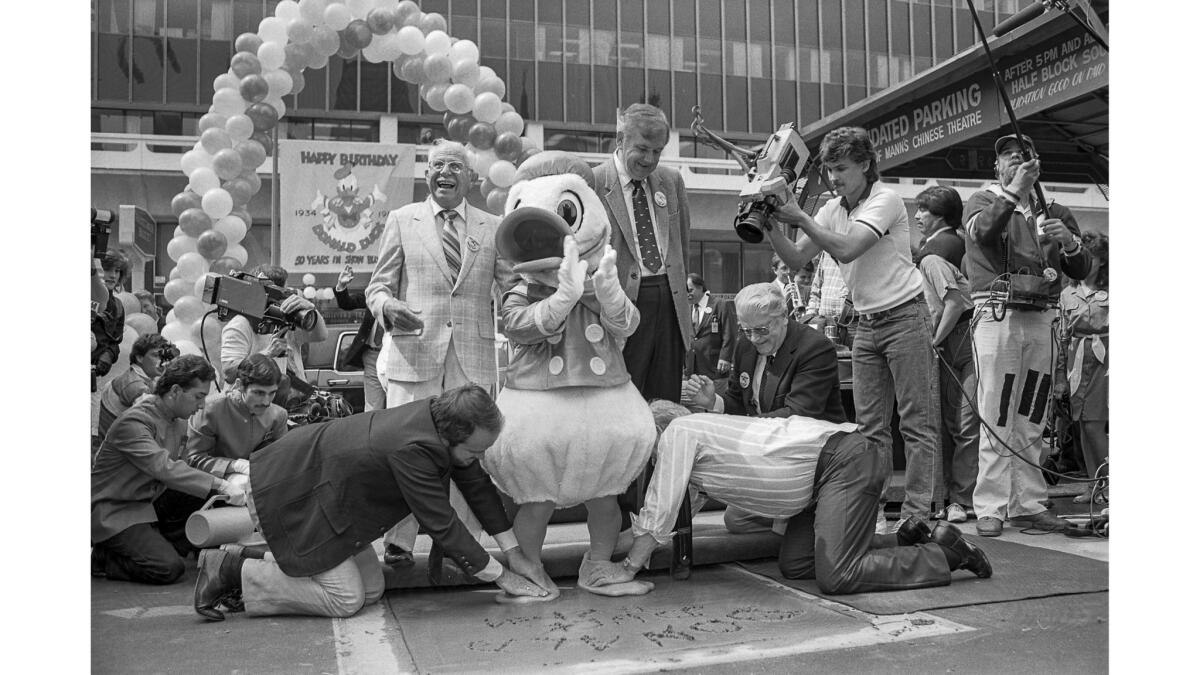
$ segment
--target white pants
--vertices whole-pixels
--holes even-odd
[[[973,501],[977,517],[1010,518],[1037,514],[1047,510],[1040,502],[1047,499],[1047,486],[1040,468],[1043,445],[1042,435],[1050,402],[1048,396],[1052,374],[1051,323],[1055,315],[1052,311],[1018,311],[1010,308],[1003,320],[996,321],[989,307],[977,305],[975,311],[978,319],[973,332],[974,353],[977,360],[977,398],[981,421],[978,472]]]
[[[309,577],[291,577],[283,572],[273,558],[260,560],[246,559],[242,571],[242,590],[247,614],[256,616],[285,614],[323,616],[341,618],[352,616],[364,606],[377,602],[384,592],[384,578],[379,560],[371,547],[367,547],[328,571]]]
[[[393,342],[385,337],[379,356],[377,368],[380,381],[386,392],[388,409],[422,399],[438,395],[449,389],[470,383],[463,370],[456,353],[453,337],[449,344],[442,374],[428,380],[416,382],[390,380],[387,376],[387,363]],[[385,544],[395,545],[412,552],[419,526],[414,516],[409,515],[388,531],[384,538]],[[482,538],[482,526],[469,507],[456,485],[450,482],[450,502],[459,518],[477,540]]]

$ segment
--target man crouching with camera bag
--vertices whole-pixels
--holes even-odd
[[[1000,536],[1005,518],[1020,526],[1049,531],[1063,531],[1068,523],[1046,511],[1047,487],[1040,465],[1042,438],[1052,380],[1052,329],[1064,274],[1077,280],[1087,276],[1091,256],[1081,245],[1078,225],[1068,208],[1054,203],[1035,203],[1031,198],[1041,168],[1031,139],[1008,134],[995,143],[997,183],[973,194],[965,207],[966,237],[965,269],[974,306],[973,347],[977,361],[979,414],[982,422],[979,449],[979,471],[973,498],[979,536]]]

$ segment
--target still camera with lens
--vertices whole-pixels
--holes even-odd
[[[300,309],[285,314],[279,304],[287,297],[295,293],[292,289],[280,287],[246,272],[235,272],[229,275],[211,273],[206,276],[202,300],[217,305],[217,318],[225,322],[234,314],[245,316],[258,334],[274,332],[284,328],[296,328],[308,331],[315,327],[318,315],[315,309]]]

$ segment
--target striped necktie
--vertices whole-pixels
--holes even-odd
[[[443,219],[442,236],[442,242],[447,263],[451,271],[452,279],[456,280],[461,267],[461,256],[459,239],[454,224],[456,212],[448,209],[440,212],[439,216]]]

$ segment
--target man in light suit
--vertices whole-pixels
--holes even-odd
[[[663,112],[653,105],[633,104],[620,114],[617,125],[617,148],[612,157],[594,169],[597,192],[604,204],[612,227],[612,246],[617,252],[617,271],[623,287],[640,312],[642,322],[623,348],[626,366],[638,391],[647,399],[658,398],[679,402],[685,351],[693,334],[685,281],[685,262],[689,244],[690,220],[684,183],[678,171],[659,165],[660,155],[669,138],[669,124]]]
[[[492,294],[513,284],[511,264],[498,258],[494,240],[498,217],[470,206],[465,199],[474,178],[464,145],[441,140],[430,150],[426,179],[430,194],[427,199],[390,212],[382,239],[379,261],[366,290],[367,307],[390,335],[384,340],[379,361],[381,378],[386,378],[387,404],[389,408],[434,395],[471,382],[490,389],[497,381],[494,326]],[[385,563],[404,562],[416,535],[416,521],[409,519],[385,536]],[[456,492],[452,497],[456,507],[474,533],[480,530]]]

